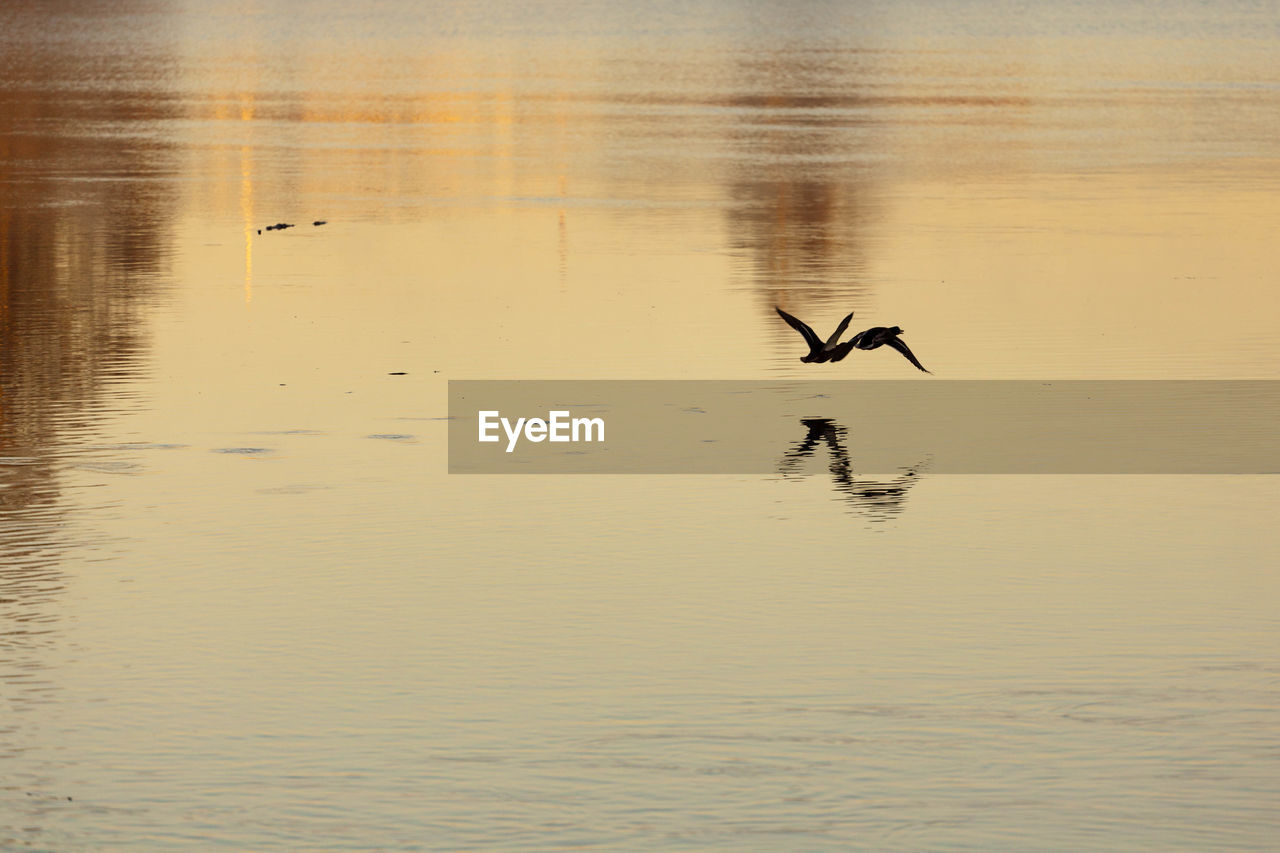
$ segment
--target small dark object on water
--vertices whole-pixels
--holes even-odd
[[[257,232],[258,236],[262,234],[262,229],[258,229]]]
[[[318,220],[313,222],[313,226],[321,226],[327,224],[327,222],[323,220]]]
[[[295,227],[294,224],[288,223],[276,223],[278,224],[266,226],[266,231],[279,230],[283,230],[288,228]]]
[[[390,372],[388,375],[398,376],[401,375],[407,375],[407,372]]]

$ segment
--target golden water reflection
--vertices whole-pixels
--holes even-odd
[[[0,90],[0,672],[9,711],[31,710],[50,701],[51,682],[40,673],[58,645],[64,619],[59,599],[68,585],[64,566],[67,550],[86,545],[77,520],[87,509],[65,493],[66,466],[82,444],[99,430],[102,419],[137,407],[139,401],[131,386],[148,368],[148,317],[173,251],[172,219],[179,205],[179,191],[165,180],[172,171],[172,146],[156,139],[121,141],[112,134],[85,133],[80,129],[147,125],[174,117],[174,105],[164,97],[70,97],[62,83],[77,76],[83,57],[59,53],[6,53],[8,86]],[[2,749],[15,751],[23,739],[5,736]]]
[[[1252,4],[1121,5],[1098,17],[1072,4],[795,5],[461,4],[290,2],[51,4],[17,0],[0,14],[0,668],[5,700],[26,713],[0,721],[0,751],[15,764],[0,804],[0,846],[390,847],[427,839],[448,847],[693,846],[779,838],[806,846],[1088,846],[1102,836],[1128,847],[1261,846],[1272,837],[1274,664],[1274,487],[1259,480],[929,478],[926,467],[869,482],[843,450],[841,424],[796,425],[795,452],[817,475],[752,478],[450,478],[442,472],[448,378],[812,378],[776,305],[825,328],[853,309],[857,328],[895,324],[938,378],[1278,378],[1280,93],[1269,14]],[[883,349],[841,362],[839,375],[935,381]]]
[[[190,205],[207,218],[239,216],[244,235],[244,298],[251,300],[256,230],[270,222],[340,219],[414,225],[415,244],[379,247],[389,268],[416,265],[441,310],[472,317],[467,269],[473,267],[489,303],[529,321],[477,357],[476,369],[499,374],[514,351],[536,375],[555,375],[580,346],[599,355],[586,367],[603,375],[751,375],[787,369],[789,346],[772,307],[814,317],[853,311],[868,324],[904,325],[942,359],[942,376],[1274,376],[1272,312],[1247,308],[1274,300],[1263,272],[1276,263],[1268,223],[1275,221],[1273,91],[1264,85],[1274,74],[1258,44],[1205,42],[1194,63],[1157,38],[1138,49],[1104,39],[989,40],[956,37],[932,46],[795,43],[762,52],[694,40],[653,56],[625,43],[609,57],[584,46],[513,50],[498,61],[475,45],[443,44],[416,54],[393,42],[375,55],[310,56],[288,73],[248,55],[248,77],[192,60],[184,144],[190,146]],[[722,347],[695,356],[688,341],[703,335],[710,317],[723,329]],[[608,343],[627,331],[600,316],[627,317],[645,345],[628,352]],[[1229,348],[1186,329],[1205,324],[1240,329]],[[478,317],[457,330],[459,340],[492,334]],[[452,253],[442,232],[457,225],[473,233]],[[863,359],[867,376],[895,376],[879,359]],[[511,269],[489,255],[525,255]],[[446,248],[419,258],[418,243]],[[1110,299],[1123,308],[1108,316],[1099,308]],[[1230,81],[1260,81],[1245,94]]]

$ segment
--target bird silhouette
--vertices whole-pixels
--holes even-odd
[[[873,327],[857,334],[843,345],[863,350],[872,350],[884,345],[888,345],[900,353],[917,368],[923,372],[930,373],[917,359],[906,344],[900,337],[903,333],[902,327]]]
[[[852,312],[843,319],[837,327],[835,331],[825,343],[820,340],[812,328],[797,318],[775,307],[776,311],[790,326],[801,334],[810,348],[810,352],[799,360],[806,363],[821,363],[829,361],[838,361],[848,353],[847,349],[836,355],[842,345],[838,344],[839,338],[847,328],[853,316]]]
[[[811,327],[793,316],[775,307],[776,311],[788,324],[802,335],[810,348],[810,352],[799,360],[806,363],[840,362],[854,349],[871,350],[887,345],[896,350],[921,371],[931,373],[919,361],[900,337],[903,333],[902,327],[874,327],[858,333],[843,343],[838,342],[839,337],[845,331],[853,316],[852,312],[841,321],[835,332],[825,343],[821,341]]]

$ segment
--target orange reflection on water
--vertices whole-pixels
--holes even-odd
[[[244,294],[246,307],[252,302],[253,269],[253,241],[257,230],[254,217],[253,190],[252,149],[247,146],[241,149],[241,210],[243,222],[244,244]]]

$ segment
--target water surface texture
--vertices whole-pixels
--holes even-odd
[[[1280,13],[1268,2],[553,3],[10,1],[0,5],[0,848],[43,850],[428,850],[1271,849],[1280,835],[1280,536],[1274,523],[1280,488],[1274,476],[975,476],[857,471],[855,421],[796,423],[777,449],[778,472],[719,476],[464,476],[447,474],[448,379],[1280,380]],[[827,331],[853,310],[853,330],[897,324],[932,378],[886,348],[814,365],[775,305]]]

